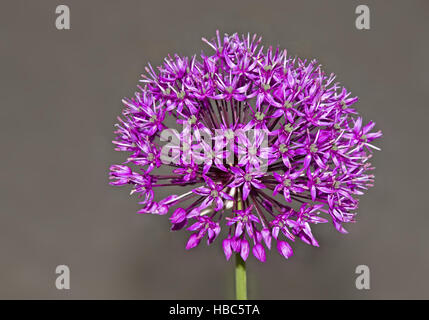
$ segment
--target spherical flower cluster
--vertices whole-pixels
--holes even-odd
[[[117,125],[115,144],[116,150],[129,152],[126,163],[110,166],[111,185],[132,185],[132,192],[140,196],[142,207],[138,212],[162,215],[169,213],[173,230],[187,229],[191,233],[186,249],[195,248],[205,237],[210,245],[220,233],[222,226],[227,230],[222,247],[228,260],[234,251],[246,260],[250,252],[261,261],[266,261],[266,249],[270,249],[274,238],[278,252],[288,259],[293,253],[290,243],[297,238],[313,246],[319,245],[312,233],[311,225],[331,221],[338,232],[347,233],[342,224],[354,222],[358,203],[357,197],[373,184],[372,166],[368,161],[371,157],[372,141],[381,136],[381,132],[372,132],[375,122],[364,123],[352,106],[358,99],[334,81],[335,76],[325,74],[315,60],[308,61],[288,56],[286,50],[268,48],[265,52],[256,36],[225,35],[222,39],[217,31],[217,37],[209,41],[203,38],[213,51],[211,55],[201,54],[201,58],[193,57],[168,56],[163,65],[154,70],[150,64],[141,80],[143,84],[133,98],[123,100],[125,107]],[[163,199],[156,199],[156,189],[170,186],[186,186],[193,189],[181,194],[173,194]],[[164,132],[168,132],[179,142],[165,151]],[[169,120],[184,129],[180,133],[167,124]],[[173,153],[168,162],[162,157]]]

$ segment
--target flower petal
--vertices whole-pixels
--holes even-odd
[[[222,243],[223,249],[224,252],[227,260],[229,260],[232,254],[231,241],[231,240],[227,238],[228,239],[224,239]]]
[[[187,250],[191,249],[199,245],[201,239],[200,239],[196,233],[194,234],[192,234],[189,239],[186,246],[186,250]]]
[[[264,247],[259,243],[258,243],[253,247],[252,252],[255,257],[262,262],[265,262],[266,260],[266,256]]]
[[[248,241],[244,239],[242,239],[241,242],[241,247],[240,254],[244,261],[246,261],[248,257],[250,251],[250,247]]]
[[[281,255],[282,255],[287,259],[293,255],[293,251],[291,247],[287,242],[283,241],[278,241],[277,244],[277,249]]]

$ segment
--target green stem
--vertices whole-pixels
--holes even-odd
[[[240,255],[240,253],[236,253],[235,258],[235,267],[236,295],[236,299],[239,300],[247,300],[247,287],[246,270],[246,266],[245,262]],[[241,195],[241,191],[240,193],[238,189],[237,200],[237,210],[241,210],[243,209],[243,205]]]
[[[246,271],[246,267],[245,262],[241,257],[239,253],[236,253],[235,273],[236,279],[236,299],[239,300],[247,300],[247,290]]]

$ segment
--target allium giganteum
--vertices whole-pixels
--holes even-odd
[[[222,228],[226,228],[223,249],[227,259],[236,251],[246,261],[250,251],[261,261],[266,261],[266,250],[275,245],[279,253],[288,259],[293,253],[290,243],[298,238],[310,245],[319,246],[311,230],[311,225],[331,221],[338,232],[347,233],[342,224],[355,221],[359,195],[372,185],[374,177],[370,172],[374,169],[369,162],[372,149],[378,149],[371,142],[381,136],[381,132],[371,132],[375,124],[372,120],[365,126],[353,106],[358,100],[336,82],[334,74],[326,75],[315,60],[310,61],[288,56],[286,50],[269,48],[264,50],[256,36],[225,35],[222,39],[217,32],[217,37],[209,41],[203,38],[212,54],[191,57],[167,56],[163,65],[155,69],[149,64],[135,97],[122,100],[125,107],[117,125],[115,144],[116,150],[129,152],[124,164],[110,166],[111,185],[132,185],[132,192],[138,195],[142,208],[137,212],[145,214],[169,215],[173,230],[187,229],[190,233],[186,249],[197,247],[204,238],[209,245],[218,237]],[[157,190],[177,186],[189,188],[175,188],[165,199],[157,199]],[[176,122],[176,128],[167,125]]]

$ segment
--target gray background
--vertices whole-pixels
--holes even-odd
[[[375,154],[376,184],[362,199],[357,223],[348,227],[350,235],[341,235],[330,225],[318,225],[313,229],[322,247],[313,248],[301,243],[294,244],[295,254],[289,261],[283,260],[274,249],[265,265],[252,258],[249,262],[249,297],[265,299],[321,298],[370,299],[399,298],[429,298],[427,231],[429,220],[427,205],[428,178],[427,167],[427,107],[429,80],[427,31],[429,26],[429,1],[366,1],[371,10],[371,31],[358,31],[355,27],[355,8],[361,1],[100,1],[2,1],[0,7],[0,104],[1,108],[0,225],[0,298],[51,298],[62,299],[115,298],[160,299],[233,298],[233,262],[225,262],[219,241],[209,248],[203,245],[189,252],[184,249],[188,232],[169,232],[168,217],[136,215],[139,206],[135,197],[129,197],[127,188],[115,188],[108,185],[108,166],[124,159],[124,154],[112,151],[113,125],[121,109],[121,97],[133,95],[146,62],[159,65],[168,52],[188,55],[209,49],[199,38],[214,36],[216,28],[222,32],[257,33],[264,37],[264,43],[288,48],[290,54],[306,58],[317,58],[328,72],[336,73],[340,82],[361,98],[357,108],[367,121],[374,120],[385,136],[378,144],[383,150]],[[54,26],[55,6],[66,3],[71,8],[71,31],[58,31]],[[71,269],[71,291],[60,291],[55,288],[55,266],[66,263]],[[371,272],[371,290],[358,291],[355,287],[355,267],[361,264],[369,265]]]

